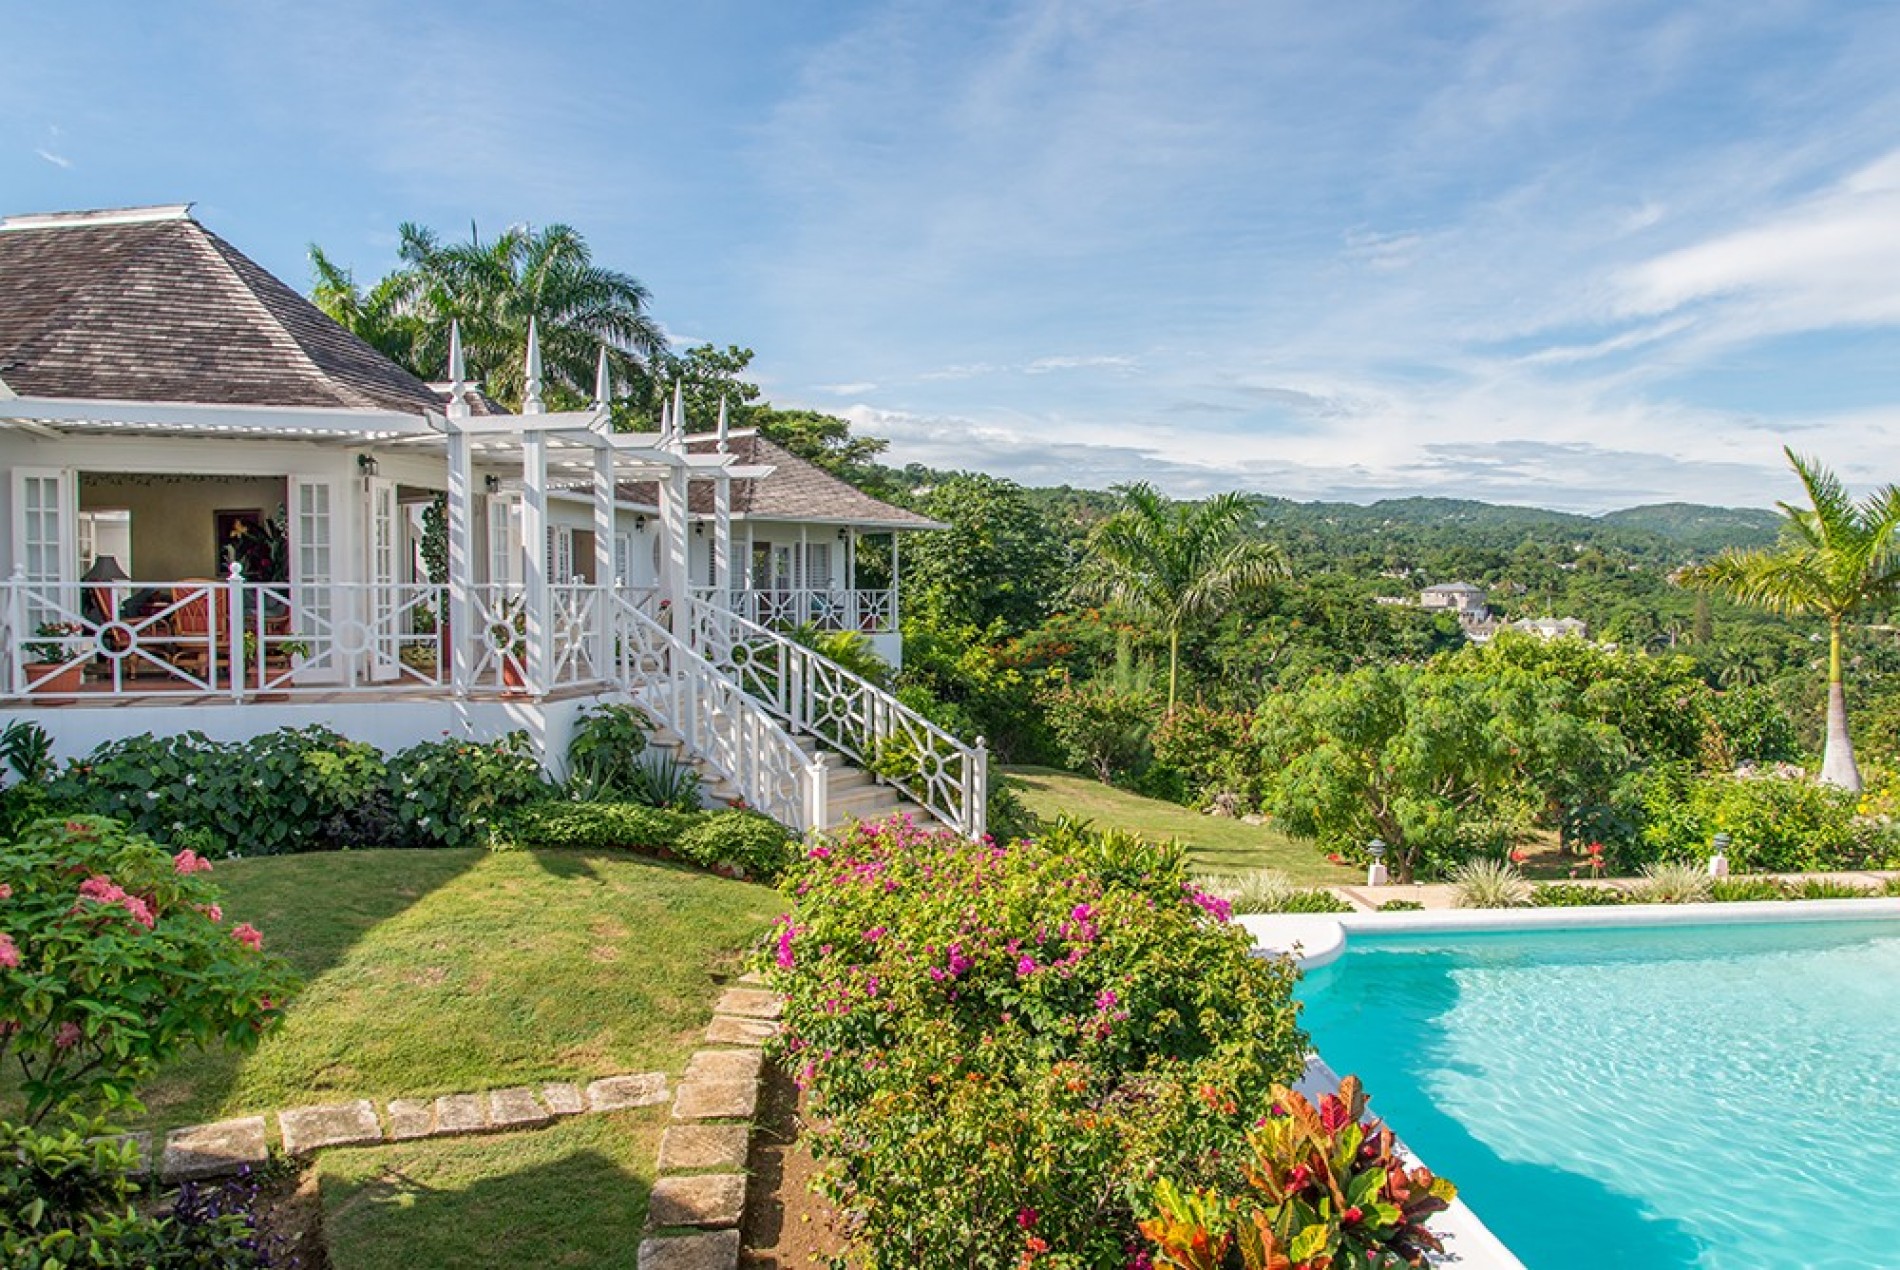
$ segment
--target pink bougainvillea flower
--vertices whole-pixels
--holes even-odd
[[[253,926],[247,922],[238,925],[232,929],[232,934],[238,941],[254,951],[262,950],[263,942],[263,935]]]
[[[22,956],[10,936],[0,931],[0,969],[18,969],[22,963]]]
[[[146,928],[151,929],[155,926],[156,918],[148,902],[137,896],[125,895],[119,903],[132,915],[133,919]]]
[[[176,873],[183,875],[212,871],[212,863],[189,848],[185,848],[173,857],[173,866]]]
[[[1017,1213],[1017,1224],[1024,1229],[1029,1229],[1035,1226],[1039,1218],[1039,1211],[1032,1207],[1024,1207]]]

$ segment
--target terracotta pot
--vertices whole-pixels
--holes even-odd
[[[79,662],[61,667],[59,663],[47,662],[28,662],[24,668],[28,690],[34,696],[75,695],[82,691],[84,662]]]

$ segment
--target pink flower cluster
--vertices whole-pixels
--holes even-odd
[[[1226,923],[1232,919],[1232,907],[1230,902],[1201,890],[1189,884],[1185,888],[1186,897],[1192,903],[1215,918],[1219,922]]]
[[[261,951],[264,943],[262,933],[249,923],[239,923],[232,930],[232,935],[242,944],[254,951]]]
[[[18,969],[22,963],[22,957],[16,945],[8,934],[0,931],[0,969]]]
[[[138,923],[148,929],[155,927],[156,918],[147,900],[127,892],[104,875],[93,875],[80,885],[79,892],[82,901],[91,901],[102,906],[117,906],[123,908]]]
[[[176,873],[186,875],[212,871],[213,866],[210,861],[197,854],[194,850],[187,848],[182,850],[173,857],[173,866]]]

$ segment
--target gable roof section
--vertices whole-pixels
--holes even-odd
[[[897,530],[941,529],[947,527],[918,513],[881,501],[754,432],[733,435],[728,446],[740,466],[763,465],[775,469],[768,477],[736,479],[732,487],[732,513],[735,518],[813,522]],[[657,507],[657,485],[649,481],[621,484],[619,498],[639,506]],[[695,481],[689,491],[689,513],[696,516],[713,515],[713,491],[709,482]],[[687,437],[689,453],[714,453],[717,440],[710,433]]]
[[[0,223],[0,380],[19,396],[299,408],[377,409],[418,415],[442,409],[442,400],[429,387],[324,315],[313,304],[178,208],[13,218]]]

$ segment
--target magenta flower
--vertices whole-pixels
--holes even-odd
[[[9,935],[0,931],[0,969],[18,969],[22,963],[21,954]]]
[[[796,965],[793,950],[794,929],[789,923],[781,927],[777,942],[776,963],[780,969],[791,970]]]
[[[1113,1009],[1118,1003],[1118,995],[1112,990],[1104,988],[1098,995],[1095,1001],[1095,1006],[1098,1011],[1106,1012]]]
[[[1032,956],[1024,955],[1018,961],[1016,967],[1016,973],[1018,977],[1025,977],[1034,973],[1037,969],[1037,964]]]
[[[249,922],[241,923],[232,929],[232,934],[238,941],[254,951],[261,951],[263,944],[263,935],[253,926]]]

